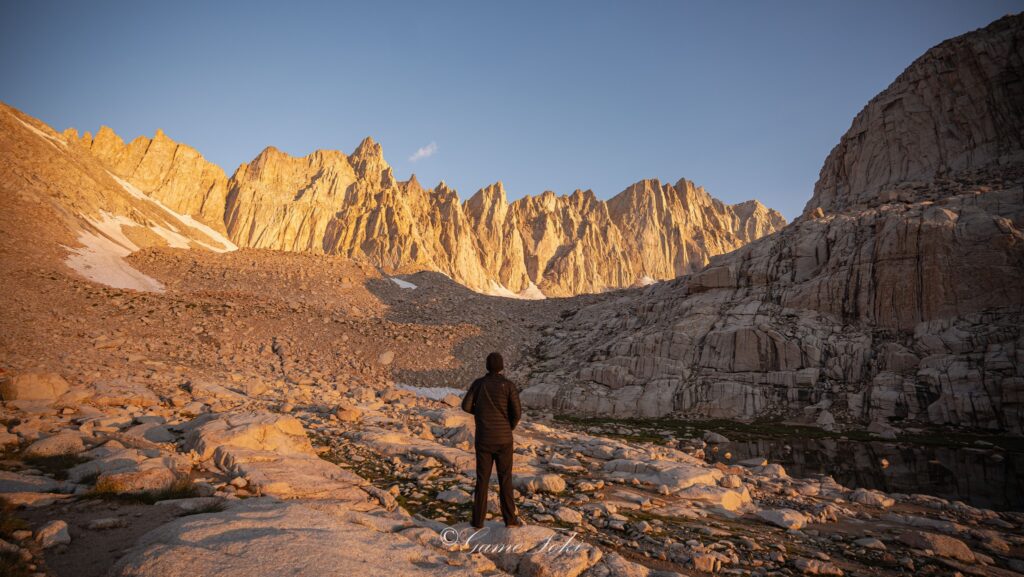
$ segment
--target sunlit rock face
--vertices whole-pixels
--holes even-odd
[[[304,157],[294,157],[270,146],[249,163],[242,164],[230,179],[190,147],[176,143],[159,130],[153,138],[140,137],[127,144],[106,126],[94,136],[70,130],[64,136],[84,146],[112,172],[155,200],[226,233],[239,246],[364,258],[389,273],[437,271],[476,291],[529,298],[598,292],[668,279],[702,268],[712,256],[735,249],[785,226],[783,216],[754,200],[730,206],[710,196],[705,190],[684,179],[673,185],[653,180],[640,181],[605,203],[588,190],[560,197],[550,192],[509,202],[501,181],[483,188],[464,202],[443,182],[425,189],[414,176],[404,182],[396,179],[380,145],[367,137],[351,154],[322,149]]]
[[[73,131],[59,133],[37,120],[0,102],[0,177],[9,203],[3,227],[5,231],[4,264],[10,272],[16,268],[14,255],[38,269],[46,262],[60,262],[63,270],[72,270],[84,278],[112,287],[148,291],[163,291],[162,283],[136,270],[125,259],[130,253],[149,247],[191,248],[217,252],[233,250],[235,246],[204,215],[206,198],[223,193],[224,181],[195,151],[174,145],[160,134],[151,142],[143,138],[127,146],[106,129],[95,139],[88,135],[81,138]],[[196,198],[174,198],[186,180],[195,186]],[[149,191],[144,191],[127,180],[128,175]],[[109,153],[110,163],[99,159]]]
[[[438,271],[475,290],[505,294],[562,296],[627,287],[645,278],[665,280],[702,268],[711,256],[732,250],[785,225],[782,215],[754,201],[731,206],[714,199],[702,189],[683,179],[674,186],[651,180],[639,182],[605,203],[588,190],[561,197],[549,192],[509,203],[501,181],[478,191],[464,203],[444,182],[425,190],[415,177],[397,182],[378,144],[367,138],[350,157],[335,151],[320,151],[298,159],[269,148],[250,164],[242,165],[230,181],[225,221],[230,235],[239,245],[282,250],[320,252],[366,258],[390,272]]]
[[[1024,145],[1024,28],[1020,14],[946,42],[928,51],[867,105],[826,161],[804,216],[782,230],[712,260],[706,268],[686,278],[616,295],[571,314],[538,346],[525,399],[528,404],[568,413],[655,417],[677,412],[692,416],[751,418],[770,415],[815,419],[825,410],[843,420],[903,419],[1020,432],[1024,423],[1024,289]]]
[[[112,173],[129,182],[145,194],[181,214],[191,216],[220,232],[224,232],[224,206],[227,193],[227,178],[221,168],[205,160],[199,152],[189,146],[172,141],[162,130],[158,130],[152,139],[141,136],[127,144],[112,130],[104,125],[94,136],[87,132],[81,138],[73,128],[64,132],[66,140],[81,144],[103,163]]]

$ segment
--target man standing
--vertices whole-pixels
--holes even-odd
[[[462,401],[462,409],[475,415],[476,479],[471,526],[482,529],[487,509],[487,496],[492,463],[496,464],[498,473],[501,512],[506,527],[522,526],[517,517],[512,484],[512,470],[514,441],[512,432],[521,419],[521,407],[516,386],[501,374],[503,370],[503,357],[495,351],[486,357],[487,374],[473,382]]]

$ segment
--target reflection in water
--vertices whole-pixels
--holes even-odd
[[[750,441],[735,441],[721,446],[717,456],[708,451],[708,455],[719,461],[726,452],[732,452],[731,463],[754,457],[766,457],[772,462],[782,464],[792,477],[812,477],[817,474],[827,474],[843,485],[852,488],[871,488],[896,493],[921,493],[953,500],[961,500],[973,506],[1002,510],[1024,510],[1024,453],[984,451],[970,448],[916,447],[884,442],[866,442],[826,439],[781,438]],[[882,459],[888,460],[888,467],[883,467]]]

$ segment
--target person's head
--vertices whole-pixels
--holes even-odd
[[[503,359],[500,353],[496,352],[491,352],[486,358],[486,368],[489,373],[500,373],[503,369]]]

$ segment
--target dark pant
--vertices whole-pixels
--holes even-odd
[[[476,480],[472,518],[472,525],[476,527],[482,527],[486,514],[489,482],[493,463],[497,466],[499,484],[500,506],[505,525],[517,522],[512,483],[513,445],[508,444],[495,447],[476,447]]]

